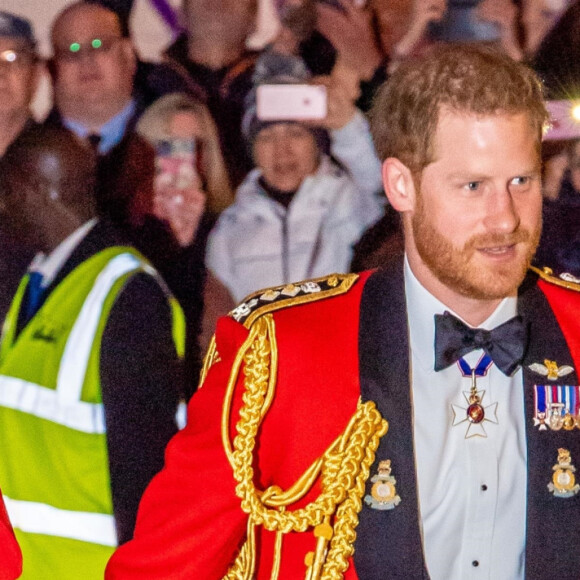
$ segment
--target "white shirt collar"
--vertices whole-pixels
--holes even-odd
[[[93,218],[78,228],[57,246],[51,253],[47,255],[41,252],[35,256],[28,270],[42,273],[42,287],[45,288],[49,286],[55,278],[57,274],[76,248],[98,221],[98,218]]]
[[[460,316],[440,301],[421,285],[413,273],[405,255],[404,269],[405,293],[406,297],[410,344],[413,355],[426,372],[434,372],[434,351],[435,325],[434,318],[435,314],[442,314],[447,311],[462,320]],[[517,298],[514,296],[503,299],[491,315],[477,327],[490,330],[513,318],[517,313]]]

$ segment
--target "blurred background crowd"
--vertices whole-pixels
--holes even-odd
[[[185,372],[170,375],[183,401],[194,393],[201,368],[201,355],[210,341],[217,319],[249,295],[267,286],[285,286],[292,293],[291,282],[379,266],[403,252],[398,219],[382,194],[380,164],[375,153],[366,116],[378,87],[399,67],[439,43],[482,42],[492,44],[536,70],[544,83],[554,120],[544,148],[544,232],[537,261],[573,278],[580,277],[580,132],[574,121],[576,98],[580,104],[580,2],[569,0],[281,0],[259,5],[257,0],[184,0],[180,7],[163,0],[151,0],[149,10],[155,11],[172,38],[158,53],[144,57],[136,50],[132,0],[91,0],[66,5],[49,25],[49,51],[41,51],[31,22],[14,6],[0,14],[0,314],[4,319],[23,275],[31,276],[40,249],[50,256],[80,228],[83,236],[97,222],[111,228],[151,263],[184,311],[186,332]],[[48,80],[51,88],[47,114],[32,106],[40,83]],[[149,364],[154,365],[155,341],[134,347],[150,353]],[[275,99],[267,101],[267,87],[282,88]],[[262,43],[253,37],[260,14]],[[51,278],[44,286],[50,291],[55,285]],[[147,320],[155,331],[155,315]]]
[[[103,0],[66,5],[50,24],[48,56],[42,56],[31,22],[15,12],[5,12],[0,19],[0,154],[4,153],[30,131],[42,127],[66,127],[96,158],[94,194],[99,217],[113,221],[157,268],[184,309],[188,326],[189,393],[193,392],[200,367],[200,353],[209,341],[217,317],[249,294],[261,288],[332,273],[374,267],[401,250],[397,218],[383,200],[380,172],[365,116],[376,90],[398,66],[442,42],[483,42],[497,45],[515,59],[527,61],[544,80],[547,99],[570,102],[558,111],[565,124],[580,90],[580,3],[567,0],[279,0],[265,7],[256,0],[186,0],[178,7],[163,0],[152,0],[150,6],[172,38],[154,59],[142,60],[131,37],[139,34],[131,0]],[[545,147],[545,236],[538,255],[541,262],[580,275],[576,213],[580,154],[573,130],[554,134]],[[266,119],[260,118],[257,103],[258,87],[271,84],[323,86],[326,110],[305,121],[308,111],[291,111],[283,92]],[[7,224],[2,229],[5,238],[0,312],[3,316],[35,249]],[[51,80],[51,106],[47,114],[31,109],[40,81]],[[266,43],[256,49],[255,31],[258,25]],[[13,162],[3,161],[2,172],[15,172]]]

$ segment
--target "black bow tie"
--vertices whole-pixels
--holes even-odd
[[[527,342],[527,328],[524,324],[521,316],[517,316],[490,331],[476,328],[471,328],[446,311],[443,315],[435,315],[435,370],[439,371],[453,364],[464,355],[474,350],[482,349],[488,354],[499,369],[507,376],[511,376],[523,358]]]

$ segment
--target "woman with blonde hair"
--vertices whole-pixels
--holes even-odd
[[[210,274],[206,272],[204,262],[205,249],[209,233],[220,213],[233,202],[234,195],[230,185],[215,125],[206,106],[194,97],[183,93],[171,93],[160,98],[151,105],[140,118],[135,130],[156,149],[156,172],[154,189],[153,210],[156,217],[167,223],[181,248],[173,268],[166,268],[163,275],[184,309],[187,320],[191,371],[197,372],[199,346],[203,350],[209,341],[217,318],[233,308],[233,301],[224,287]]]
[[[196,163],[206,195],[206,207],[211,213],[218,214],[232,203],[234,196],[229,180],[220,146],[216,127],[207,108],[203,103],[191,96],[184,93],[171,93],[160,98],[151,105],[140,118],[136,128],[138,133],[148,141],[156,149],[161,142],[190,139],[195,141],[196,149]]]

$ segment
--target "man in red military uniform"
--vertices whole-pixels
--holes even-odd
[[[557,279],[549,271],[529,270],[541,227],[540,143],[547,118],[538,81],[527,68],[490,49],[478,47],[443,47],[413,64],[399,68],[380,93],[372,113],[375,144],[382,160],[385,190],[391,204],[402,214],[405,237],[405,260],[374,273],[342,275],[270,289],[251,295],[220,324],[206,359],[201,388],[190,404],[188,427],[168,445],[165,469],[152,482],[141,503],[134,540],[117,550],[107,569],[108,580],[139,578],[324,578],[465,580],[470,578],[535,579],[576,576],[579,568],[580,488],[574,472],[580,457],[580,396],[577,370],[580,363],[580,284],[568,275]]]

